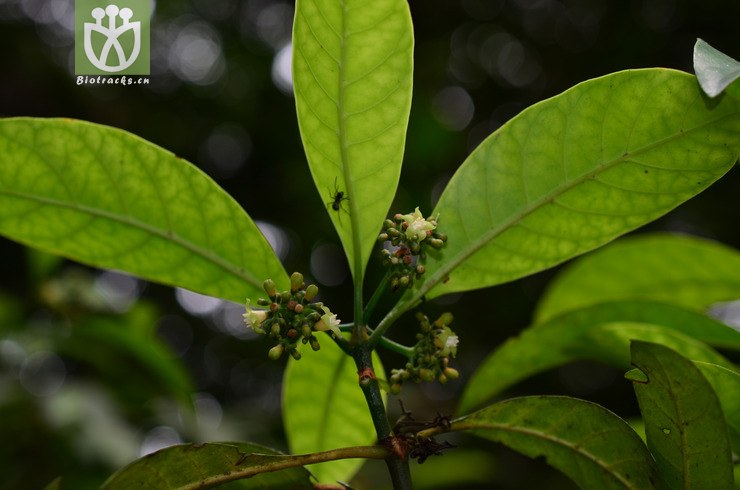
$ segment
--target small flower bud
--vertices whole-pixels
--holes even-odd
[[[261,306],[269,306],[271,303],[271,301],[267,299],[261,298],[260,297],[257,301],[257,304]]]
[[[275,337],[279,337],[280,333],[280,327],[279,323],[273,323],[270,331],[271,335]]]
[[[286,291],[282,293],[281,293],[280,297],[282,305],[283,304],[285,304],[289,302],[291,298],[290,292]]]
[[[291,287],[291,292],[295,293],[295,292],[303,288],[304,278],[302,274],[298,272],[294,272],[290,277]]]
[[[435,376],[434,375],[433,371],[423,368],[421,370],[420,368],[418,373],[421,380],[429,382],[429,381],[433,381]]]
[[[294,311],[297,304],[296,301],[292,300],[289,300],[287,304],[287,308],[292,311]]]
[[[271,279],[268,279],[263,282],[263,288],[269,297],[272,298],[277,294],[276,286],[275,282]]]
[[[437,238],[432,238],[430,241],[431,246],[435,248],[436,249],[441,249],[444,245],[444,241],[441,240]]]
[[[314,284],[312,284],[307,286],[304,297],[306,301],[312,301],[316,295],[317,295],[319,290],[317,286]]]
[[[395,383],[390,385],[390,390],[391,394],[396,395],[398,395],[401,391],[401,385],[397,383]]]
[[[440,374],[437,379],[442,384],[446,384],[448,380],[447,376],[444,374]]]
[[[309,339],[310,344],[312,349],[315,351],[321,350],[320,349],[320,345],[317,338],[315,336],[311,336]]]
[[[459,378],[459,373],[456,369],[448,367],[444,369],[444,373],[448,378],[453,380]]]
[[[270,349],[268,353],[268,357],[272,360],[278,360],[281,356],[284,351],[284,348],[283,344],[278,344]]]
[[[304,308],[302,304],[299,303],[295,305],[294,310],[297,314],[299,314],[303,312]]]
[[[312,332],[311,327],[307,324],[303,324],[301,328],[301,332],[304,338],[308,338],[312,336]]]
[[[294,349],[290,351],[291,356],[296,360],[296,361],[301,359],[302,355],[300,353],[297,349]]]
[[[389,239],[389,235],[387,233],[383,232],[378,235],[378,241],[383,242],[388,240]]]
[[[408,276],[403,276],[399,279],[398,283],[400,288],[401,287],[404,288],[409,286],[410,284],[410,280]]]

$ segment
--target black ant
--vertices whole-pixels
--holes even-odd
[[[339,190],[337,184],[337,179],[335,176],[334,188],[335,186],[334,194],[330,196],[333,201],[326,204],[331,206],[334,211],[340,212],[343,208],[341,204],[343,200],[349,200],[349,197],[346,197],[344,192]]]

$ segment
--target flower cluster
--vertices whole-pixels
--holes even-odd
[[[286,351],[297,360],[302,356],[297,350],[298,342],[309,343],[314,351],[321,349],[318,340],[314,333],[324,331],[333,336],[340,336],[339,320],[329,309],[320,302],[311,303],[318,293],[318,287],[314,285],[305,286],[302,273],[294,272],[291,276],[291,291],[278,292],[274,281],[268,279],[262,285],[269,299],[258,298],[257,304],[267,309],[252,309],[250,300],[246,299],[246,312],[243,316],[245,322],[255,333],[267,335],[277,343],[269,352],[269,358],[276,360]]]
[[[432,381],[436,379],[443,384],[449,380],[458,378],[459,374],[456,369],[449,367],[450,357],[456,357],[458,341],[457,335],[448,327],[453,320],[453,316],[449,313],[444,313],[432,324],[426,316],[421,313],[417,313],[416,317],[420,324],[421,332],[416,335],[418,341],[414,348],[414,356],[406,365],[404,369],[392,369],[390,380],[390,390],[394,395],[399,393],[403,382],[410,381],[417,383],[424,381]]]
[[[391,268],[389,279],[392,291],[412,286],[414,278],[419,279],[425,272],[425,267],[417,262],[419,258],[423,260],[426,258],[425,247],[430,246],[435,249],[441,249],[445,244],[447,236],[436,231],[438,216],[430,217],[425,219],[417,206],[413,213],[407,214],[397,214],[391,219],[385,220],[382,230],[377,239],[382,242],[390,242],[390,248],[384,248],[381,253],[383,257],[383,264]]]

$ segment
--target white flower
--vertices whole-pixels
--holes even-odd
[[[326,331],[331,330],[338,336],[342,334],[339,328],[340,321],[337,317],[337,315],[331,312],[327,306],[321,306],[325,313],[321,317],[319,321],[314,325],[314,329],[318,331]]]
[[[266,332],[262,329],[261,324],[267,317],[267,312],[264,310],[253,310],[250,305],[250,301],[248,298],[246,301],[246,313],[242,315],[244,319],[244,323],[253,330],[256,334],[263,334]]]
[[[451,356],[455,357],[458,343],[459,343],[459,338],[452,330],[445,326],[441,329],[437,330],[434,340],[435,346],[439,349],[439,353],[443,356]]]
[[[414,213],[408,214],[402,216],[404,221],[407,225],[406,232],[406,238],[409,240],[420,242],[428,237],[427,232],[435,229],[436,225],[429,221],[425,220],[418,207],[416,207]]]

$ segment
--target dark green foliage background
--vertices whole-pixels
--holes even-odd
[[[0,1],[0,116],[73,117],[123,128],[155,143],[200,166],[241,203],[253,219],[268,221],[286,229],[293,240],[284,267],[308,274],[311,249],[320,243],[339,243],[323,207],[333,189],[315,191],[300,143],[293,99],[278,90],[269,78],[275,50],[242,21],[276,3],[265,0],[209,2],[205,0],[158,2],[152,26],[168,24],[176,31],[184,22],[207,21],[220,35],[227,71],[214,85],[198,86],[179,79],[153,59],[150,88],[78,86],[68,68],[72,45],[47,25],[34,21],[46,2]],[[586,79],[629,68],[662,66],[691,71],[692,48],[697,36],[738,59],[736,22],[740,15],[740,3],[720,0],[543,1],[503,0],[411,1],[416,37],[414,94],[401,185],[392,211],[410,212],[417,205],[428,213],[444,182],[480,140],[522,109]],[[196,391],[212,393],[227,408],[243,417],[242,434],[254,434],[256,423],[268,428],[257,442],[284,449],[277,396],[282,363],[266,363],[266,343],[243,342],[209,328],[204,321],[182,312],[169,288],[149,284],[143,297],[157,304],[160,313],[184,317],[194,340],[182,359],[193,377]],[[488,351],[529,323],[532,310],[552,270],[515,283],[462,295],[449,304],[432,303],[426,312],[432,316],[449,309],[456,315],[454,326],[461,338],[458,365],[464,380],[405,393],[404,400],[421,418],[454,411],[456,398],[464,382]],[[22,478],[28,489],[46,484],[59,474],[66,474],[80,486],[99,483],[112,470],[75,456],[69,434],[61,434],[46,426],[32,398],[8,402],[0,389],[0,440],[16,442],[0,448],[0,475],[0,489],[10,488]],[[552,393],[573,395],[598,402],[626,417],[638,413],[631,385],[621,379],[621,373],[595,364],[578,364],[543,374],[511,389],[510,394]],[[736,168],[706,192],[647,228],[698,234],[740,248],[740,232],[735,222],[740,173]],[[542,71],[532,84],[518,89],[489,74],[474,60],[495,33],[506,31],[535,54]],[[0,238],[0,296],[19,299],[22,319],[47,314],[36,293],[37,284],[27,267],[25,250],[18,245]],[[247,161],[238,172],[225,178],[204,156],[202,148],[211,131],[224,124],[236,124],[249,134],[253,148]],[[499,488],[569,485],[567,481],[542,465],[491,445],[499,452],[495,467],[505,469],[492,477]],[[461,131],[447,130],[434,116],[434,95],[449,85],[463,87],[476,105],[473,120]],[[323,298],[342,319],[351,315],[351,281],[348,272],[342,286],[322,288]],[[127,417],[145,431],[157,425],[149,410],[127,409]],[[292,3],[286,2],[275,34],[289,40]],[[411,341],[415,325],[410,316],[391,332],[400,341]],[[69,376],[90,379],[100,374],[75,363]],[[366,287],[369,295],[381,274],[379,268],[370,270]],[[243,382],[233,383],[235,365],[246,373]],[[384,354],[388,370],[401,359]],[[399,411],[391,399],[390,411]],[[131,398],[150,397],[148,392]]]

